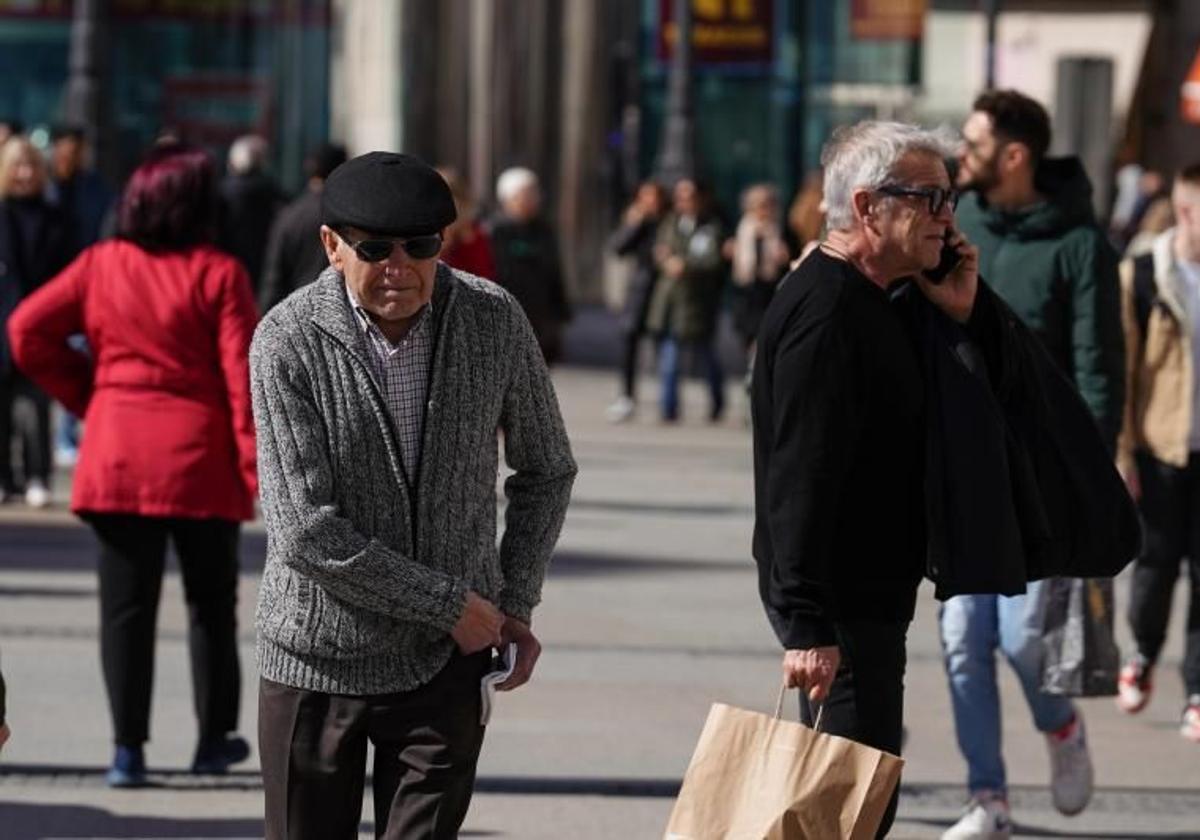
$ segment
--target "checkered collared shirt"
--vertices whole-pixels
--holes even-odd
[[[415,483],[419,470],[426,398],[433,352],[432,303],[426,305],[405,337],[398,343],[392,344],[355,300],[347,285],[347,295],[371,348],[377,380],[395,425],[406,475],[411,485]]]

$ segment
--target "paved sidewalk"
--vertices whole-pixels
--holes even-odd
[[[566,368],[556,378],[581,470],[568,522],[535,623],[546,649],[533,684],[501,699],[481,758],[479,790],[462,836],[541,839],[658,838],[708,708],[716,699],[769,712],[777,687],[779,653],[757,603],[754,568],[748,553],[752,508],[749,439],[736,390],[729,419],[717,427],[702,422],[705,400],[698,386],[688,386],[682,426],[660,426],[648,408],[630,425],[610,426],[601,417],[614,388],[612,376]],[[184,617],[178,574],[168,575],[161,608],[150,763],[156,788],[113,792],[102,786],[110,737],[95,640],[96,592],[90,533],[61,511],[33,514],[8,505],[0,510],[0,636],[14,736],[0,763],[0,838],[224,838],[261,836],[261,793],[254,760],[226,778],[196,778],[183,773],[194,745]],[[1092,838],[1200,838],[1200,749],[1175,734],[1181,689],[1178,673],[1183,605],[1179,602],[1155,700],[1139,718],[1123,717],[1107,699],[1082,703],[1097,766],[1098,795],[1086,813],[1070,820],[1054,813],[1044,786],[1048,773],[1044,744],[1032,728],[1014,680],[1001,668],[1006,720],[1005,740],[1019,837]],[[926,586],[911,633],[907,702],[909,737],[899,822],[892,838],[934,839],[956,818],[964,793],[936,637],[936,606]],[[254,733],[253,600],[263,545],[262,529],[251,525],[245,536],[240,620],[244,672],[243,732]],[[363,836],[371,836],[367,801]],[[642,390],[649,408],[651,381]]]

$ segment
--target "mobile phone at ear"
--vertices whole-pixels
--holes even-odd
[[[952,231],[947,229],[937,266],[923,272],[926,279],[933,284],[940,284],[958,265],[962,261],[962,256],[954,246],[949,243],[952,236]]]

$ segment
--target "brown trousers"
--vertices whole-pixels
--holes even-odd
[[[470,803],[484,730],[480,723],[480,681],[490,665],[489,652],[454,657],[429,683],[409,692],[364,696],[333,695],[290,687],[260,679],[259,741],[265,799],[265,837],[269,840],[352,840],[358,836],[364,788],[368,739],[375,747],[373,777],[375,836],[392,840],[456,838]]]

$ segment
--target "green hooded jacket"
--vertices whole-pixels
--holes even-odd
[[[1021,318],[1041,340],[1059,367],[1075,384],[1096,419],[1111,450],[1115,444],[1121,422],[1124,393],[1124,342],[1120,314],[1118,257],[1094,219],[1091,201],[1092,187],[1077,157],[1044,160],[1038,172],[1037,187],[1046,200],[1013,214],[988,206],[979,192],[965,194],[956,215],[957,226],[980,251],[980,275]]]

